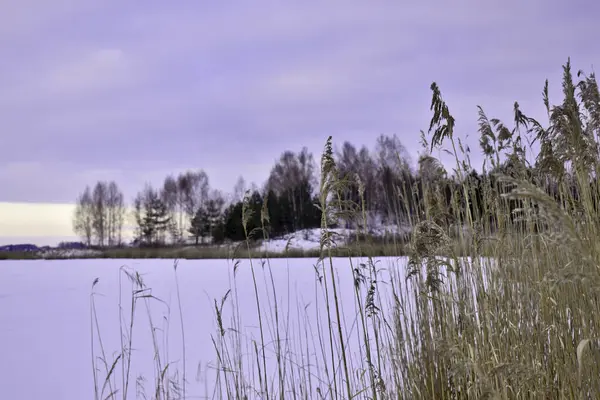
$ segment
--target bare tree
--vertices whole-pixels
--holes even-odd
[[[350,202],[357,204],[360,202],[359,189],[357,178],[359,170],[358,165],[358,156],[356,148],[352,143],[347,141],[342,144],[342,149],[336,151],[336,163],[338,170],[339,178],[344,179],[346,182],[342,191],[341,195],[346,204]],[[347,218],[340,218],[340,222],[347,228],[354,228],[354,221]]]
[[[183,241],[183,236],[187,229],[186,222],[187,218],[186,217],[186,196],[188,192],[189,183],[189,179],[187,174],[181,174],[176,178],[177,192],[177,222],[179,229],[179,234]]]
[[[74,213],[73,222],[73,231],[82,238],[87,246],[92,245],[93,231],[93,204],[90,186],[87,186],[82,194],[78,197]]]
[[[364,145],[358,152],[354,145],[349,142],[345,142],[342,147],[341,151],[337,151],[336,160],[340,177],[348,181],[342,194],[345,200],[361,205],[361,201],[364,197],[364,205],[367,212],[368,222],[370,225],[375,216],[377,209],[377,199],[378,191],[377,182],[378,174],[376,161],[372,158],[368,149]],[[358,191],[361,184],[364,191],[362,195]],[[347,226],[351,224],[351,221],[346,221]],[[362,217],[359,219],[362,224]]]
[[[115,181],[112,181],[108,184],[107,191],[106,205],[108,210],[107,215],[108,246],[120,245],[122,242],[122,233],[126,209],[125,208],[124,196]]]
[[[406,149],[397,136],[397,135],[390,136],[384,135],[380,135],[377,140],[376,149],[376,153],[378,156],[378,162],[380,167],[387,167],[394,171],[402,171],[410,168],[411,159]]]
[[[243,200],[244,195],[246,192],[246,182],[243,176],[239,176],[237,181],[234,187],[233,192],[232,202],[237,202]]]
[[[306,182],[312,186],[316,185],[315,168],[314,158],[305,146],[300,153],[296,154],[291,151],[287,151],[282,154],[279,161],[273,167],[267,182],[267,187],[278,195],[280,195],[289,190],[293,190],[298,187],[301,182]]]
[[[358,157],[356,148],[351,142],[345,141],[342,146],[342,149],[336,151],[336,164],[338,167],[339,172],[343,175],[351,171],[355,171]]]
[[[102,246],[106,244],[108,229],[108,209],[107,204],[108,184],[102,181],[98,181],[95,186],[92,193],[93,205],[93,229],[97,245]]]
[[[307,204],[311,202],[305,200],[313,195],[312,191],[316,184],[315,169],[315,165],[313,157],[305,146],[301,152],[297,154],[291,151],[287,151],[282,154],[279,161],[273,167],[265,187],[265,192],[273,191],[276,196],[282,197],[286,197],[291,205],[292,209],[294,224],[294,229],[302,229],[302,217],[305,213]]]
[[[136,242],[141,242],[142,238],[142,228],[143,224],[142,219],[143,214],[144,196],[144,191],[149,187],[146,185],[143,191],[137,193],[133,201],[133,207],[132,214],[135,221],[135,234],[134,234]]]
[[[179,176],[178,181],[180,192],[181,190],[183,208],[188,217],[188,219],[193,217],[199,207],[203,205],[208,198],[209,190],[210,189],[208,175],[203,171],[201,170],[196,172],[189,171]]]
[[[161,191],[160,196],[168,211],[171,221],[169,229],[173,242],[178,242],[182,239],[184,227],[183,226],[183,218],[180,218],[178,214],[181,214],[180,203],[181,205],[180,197],[180,193],[177,181],[171,174],[165,178]]]
[[[122,238],[122,230],[124,222],[125,210],[124,197],[117,184],[113,181],[109,183],[104,181],[99,181],[95,185],[92,191],[88,185],[77,201],[74,219],[74,230],[85,239],[88,245],[94,243],[100,246],[121,244]]]
[[[379,211],[385,219],[393,219],[398,223],[402,223],[401,219],[407,216],[401,215],[405,204],[408,199],[403,198],[406,189],[410,184],[411,170],[410,166],[411,160],[406,149],[396,135],[390,136],[382,135],[377,139],[376,150],[377,157],[378,177],[377,181],[379,185],[377,191],[379,195],[378,201],[379,205]]]
[[[357,156],[357,173],[361,180],[365,190],[364,196],[367,210],[371,213],[376,212],[377,202],[377,195],[378,191],[377,180],[377,164],[366,147],[363,146]]]

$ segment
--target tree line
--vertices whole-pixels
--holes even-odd
[[[396,135],[379,135],[373,149],[345,142],[332,154],[339,186],[337,204],[341,211],[335,223],[348,228],[359,227],[369,229],[379,225],[414,225],[415,221],[427,219],[447,227],[459,221],[485,225],[492,230],[500,224],[516,222],[524,203],[504,196],[511,190],[511,185],[502,180],[502,176],[528,182],[552,196],[565,209],[576,211],[578,199],[594,197],[589,194],[599,190],[596,167],[600,156],[599,136],[600,132],[600,95],[594,74],[574,82],[569,61],[564,67],[562,104],[550,107],[547,80],[543,92],[548,118],[547,127],[527,116],[514,103],[514,127],[509,127],[497,119],[491,118],[479,107],[479,147],[485,159],[481,174],[470,165],[471,149],[453,136],[454,123],[436,85],[432,85],[432,117],[429,130],[429,141],[425,133],[421,134],[423,149],[414,165],[404,146]],[[135,241],[142,245],[158,246],[192,240],[195,244],[243,240],[248,235],[275,237],[301,230],[320,226],[318,169],[312,154],[305,147],[299,152],[285,151],[272,168],[263,188],[248,187],[241,176],[229,201],[221,192],[211,189],[208,175],[201,170],[166,177],[161,187],[155,188],[148,184],[134,198]],[[75,232],[89,245],[112,246],[121,245],[126,210],[123,195],[115,182],[98,182],[93,188],[87,187],[78,198],[74,221]],[[457,165],[450,173],[432,153],[433,149],[443,150],[441,144],[445,137],[452,141],[452,150],[445,150],[456,157]],[[509,212],[506,221],[500,221],[492,209],[502,203]],[[558,195],[559,187],[573,194],[567,199]],[[534,155],[533,145],[537,140],[541,149]],[[459,162],[459,152],[466,156]]]
[[[219,191],[211,189],[208,175],[203,171],[188,171],[175,176],[167,176],[159,189],[147,184],[134,198],[131,207],[134,224],[134,243],[144,246],[159,246],[188,243],[200,244],[244,240],[248,234],[256,238],[277,237],[300,230],[320,227],[321,213],[319,207],[317,170],[313,155],[305,148],[299,152],[285,151],[274,165],[266,182],[261,189],[254,187],[247,190],[245,180],[240,177],[229,200]],[[517,173],[531,176],[535,172],[532,167],[517,165],[509,158],[483,174],[468,168],[461,181],[456,174],[450,175],[438,159],[426,153],[420,155],[415,169],[411,165],[411,160],[397,136],[382,136],[378,138],[374,151],[345,141],[334,154],[338,176],[345,181],[340,191],[340,207],[347,207],[347,214],[341,213],[336,225],[347,228],[362,228],[368,230],[381,225],[411,225],[412,221],[427,218],[447,227],[457,220],[465,220],[467,207],[476,220],[485,219],[484,195],[498,190],[496,174],[504,173],[515,177]],[[73,228],[86,244],[103,247],[123,245],[123,229],[127,211],[123,195],[116,183],[100,181],[93,188],[87,187],[77,200]],[[455,195],[465,183],[470,189],[470,202]],[[518,204],[513,204],[512,209],[518,209]]]
[[[220,192],[211,188],[208,175],[203,171],[188,171],[175,176],[167,176],[159,189],[148,184],[134,197],[131,208],[135,229],[133,242],[145,246],[159,246],[189,242],[196,244],[244,240],[249,232],[259,239],[264,236],[277,237],[301,230],[319,227],[321,223],[321,212],[319,208],[317,165],[312,154],[305,147],[299,152],[285,151],[272,168],[263,188],[246,188],[246,181],[240,176],[229,200]],[[449,175],[440,162],[429,154],[420,155],[416,169],[412,167],[411,159],[398,136],[380,135],[373,150],[363,146],[359,148],[346,140],[336,151],[334,156],[339,177],[346,182],[340,190],[340,205],[345,205],[349,212],[337,219],[338,226],[349,228],[361,227],[369,229],[382,224],[405,225],[424,214],[426,209],[441,210],[433,218],[439,222],[450,223],[455,212],[451,195],[461,183]],[[87,187],[77,200],[74,223],[75,232],[89,245],[102,246],[115,246],[123,244],[122,234],[126,211],[123,195],[115,182],[97,182],[93,189]],[[437,188],[435,198],[428,198],[426,208],[425,193],[432,185]],[[360,206],[364,208],[368,226],[364,226],[363,217],[353,218]],[[484,180],[474,169],[468,177],[482,185]],[[247,214],[244,228],[244,209]],[[265,227],[265,210],[268,222]]]
[[[284,151],[272,169],[262,189],[255,186],[247,188],[244,178],[240,177],[229,200],[221,192],[211,189],[208,175],[203,171],[188,171],[175,176],[167,176],[160,188],[147,184],[135,197],[131,205],[135,230],[134,235],[136,244],[156,246],[182,243],[190,240],[194,243],[233,241],[245,239],[247,233],[260,228],[272,238],[300,230],[320,227],[321,214],[318,208],[318,172],[314,156],[305,148],[298,152]],[[400,181],[406,188],[412,184],[414,174],[410,167],[410,158],[397,136],[381,135],[373,151],[364,146],[359,149],[349,142],[345,142],[336,155],[340,173],[349,176],[359,176],[366,188],[364,195],[370,215],[381,214],[385,220],[402,212],[393,199],[395,187]],[[98,246],[115,246],[123,244],[123,229],[126,218],[126,209],[123,194],[115,182],[100,181],[92,188],[88,186],[77,199],[73,228],[86,244]],[[344,199],[358,202],[358,186],[352,182],[343,193]],[[244,197],[246,202],[246,209],[251,215],[244,230],[243,221]],[[261,217],[268,210],[268,227],[264,227]],[[345,226],[351,226],[353,221],[342,221]]]

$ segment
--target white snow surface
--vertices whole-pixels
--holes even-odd
[[[215,316],[215,300],[219,303],[227,291],[234,286],[234,263],[230,260],[180,260],[175,273],[173,260],[138,260],[88,259],[84,260],[42,260],[0,261],[0,385],[2,398],[25,400],[51,399],[70,400],[94,399],[92,342],[100,380],[106,376],[105,366],[97,359],[101,354],[97,333],[92,334],[91,294],[93,289],[98,324],[109,367],[121,348],[119,299],[122,295],[124,325],[129,323],[132,286],[120,267],[125,266],[139,272],[153,295],[166,303],[143,298],[138,300],[133,333],[131,376],[128,399],[143,398],[136,395],[136,378],[144,376],[146,394],[151,398],[156,375],[151,331],[146,300],[155,326],[162,361],[172,363],[169,369],[172,376],[183,373],[183,347],[176,281],[179,285],[185,337],[186,399],[213,398],[216,358],[212,337],[217,341],[219,336]],[[316,259],[274,259],[264,266],[254,260],[263,314],[266,321],[265,342],[270,344],[267,351],[269,379],[277,380],[273,342],[275,338],[272,291],[268,265],[270,265],[279,308],[283,339],[291,352],[299,355],[309,347],[318,354],[316,320],[327,326],[323,293],[315,271]],[[222,319],[226,331],[225,340],[231,340],[233,306],[235,301],[240,314],[243,337],[242,352],[252,354],[251,339],[256,339],[260,348],[256,303],[249,260],[241,260],[237,266],[235,278],[237,297],[232,293],[224,304]],[[356,305],[350,259],[334,259],[335,272],[338,277],[338,294],[349,338],[348,347],[353,370],[364,364],[358,356],[360,349],[356,337]],[[392,272],[406,299],[410,297],[411,285],[404,282],[406,259],[380,258],[375,260],[381,281],[389,281]],[[122,368],[119,362],[115,375],[115,389],[122,390]],[[382,284],[381,297],[385,303],[391,298]],[[250,354],[245,361],[251,369],[256,367]],[[354,268],[366,259],[352,259]],[[91,289],[95,278],[99,282]]]
[[[42,251],[37,255],[41,258],[54,258],[58,257],[63,258],[78,258],[98,256],[102,254],[102,252],[97,250],[89,249],[51,249]]]
[[[322,232],[321,228],[315,228],[302,230],[276,238],[272,238],[261,241],[260,249],[266,251],[273,253],[283,253],[287,250],[300,250],[307,251],[319,249],[320,245],[320,240]],[[67,249],[53,248],[36,253],[37,258],[47,259],[58,258],[66,258],[70,259],[87,258],[102,255],[101,251],[90,249]],[[374,228],[370,229],[369,233],[376,236],[399,235],[409,238],[411,228],[407,226],[385,225],[378,225]],[[343,245],[352,237],[356,235],[357,230],[349,228],[331,228],[327,230],[332,232],[336,245]],[[236,243],[219,245],[219,247],[227,247],[234,248]]]
[[[281,253],[285,251],[286,247],[290,250],[311,250],[320,248],[320,240],[322,232],[320,228],[302,230],[286,235],[281,238],[267,239],[262,244],[260,249],[276,253]],[[401,227],[390,225],[388,226],[380,226],[371,230],[371,234],[382,236],[392,234],[398,234],[407,235],[411,232],[409,227]],[[343,244],[351,237],[357,233],[355,229],[336,228],[328,229],[333,235],[335,241],[339,244]]]
[[[2,398],[25,400],[52,399],[71,400],[94,399],[90,296],[93,282],[98,277],[94,299],[104,347],[109,365],[120,350],[119,295],[123,296],[124,318],[128,323],[132,288],[119,268],[125,265],[141,273],[152,294],[165,302],[169,307],[156,301],[148,301],[154,323],[166,331],[157,331],[163,359],[173,363],[172,370],[182,373],[182,341],[173,260],[124,260],[90,259],[85,260],[28,260],[0,262],[0,383]],[[232,286],[233,264],[230,260],[181,260],[177,267],[186,342],[187,399],[212,398],[216,355],[211,339],[218,336],[215,318],[215,305]],[[321,289],[317,291],[315,269],[316,259],[274,259],[271,263],[280,311],[290,318],[289,336],[299,337],[298,330],[304,331],[307,321],[312,321],[311,329],[315,329],[314,321],[325,316],[316,314],[315,301],[322,300]],[[132,375],[128,398],[136,398],[136,377],[143,376],[146,380],[146,392],[151,395],[155,374],[151,331],[145,303],[138,300],[133,337]],[[258,338],[255,297],[248,260],[241,260],[236,275],[239,307],[245,338]],[[354,294],[349,260],[335,259],[340,281],[340,299],[347,317],[347,326],[351,328],[354,321]],[[261,273],[267,268],[257,268],[261,301],[268,314],[265,279],[271,279]],[[229,297],[223,309],[223,320],[226,329],[231,326],[233,297]],[[397,268],[396,260],[383,259],[377,268]],[[122,390],[121,367],[117,364],[116,387]],[[274,336],[271,329],[267,329],[265,342],[271,342]],[[102,364],[97,361],[100,379],[106,375]],[[97,336],[94,341],[96,357],[101,355]],[[276,368],[270,366],[269,376],[276,376]],[[275,355],[267,353],[270,364]],[[166,326],[164,317],[168,317],[170,322]],[[271,324],[275,319],[270,315],[268,319]],[[314,306],[303,309],[309,303]]]
[[[284,236],[285,237],[280,238],[266,239],[261,245],[261,249],[275,253],[284,253],[287,247],[288,250],[311,250],[320,248],[321,229],[317,228],[314,229],[301,230]],[[346,241],[351,231],[344,229],[329,229],[338,240]]]

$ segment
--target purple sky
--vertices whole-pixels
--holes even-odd
[[[552,101],[559,101],[561,67],[570,55],[575,69],[591,70],[600,63],[599,28],[600,4],[596,1],[526,1],[382,2],[244,1],[228,6],[227,2],[155,1],[26,0],[0,3],[0,88],[0,202],[72,202],[85,185],[100,179],[116,179],[129,199],[148,181],[159,184],[167,174],[194,167],[207,170],[212,186],[229,192],[240,174],[260,185],[283,150],[299,151],[305,144],[318,157],[328,134],[340,145],[344,139],[372,147],[379,133],[398,134],[415,159],[419,149],[419,130],[429,127],[430,82],[437,81],[457,121],[458,134],[471,134],[472,149],[478,154],[476,105],[481,104],[489,115],[510,121],[514,100],[530,115],[543,116],[541,92],[545,78],[550,78]],[[479,165],[481,158],[474,154],[472,159]]]

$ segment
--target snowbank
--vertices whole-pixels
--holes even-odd
[[[96,250],[88,249],[49,249],[41,251],[37,254],[39,258],[47,259],[48,258],[79,258],[99,256],[102,255],[102,252]]]

